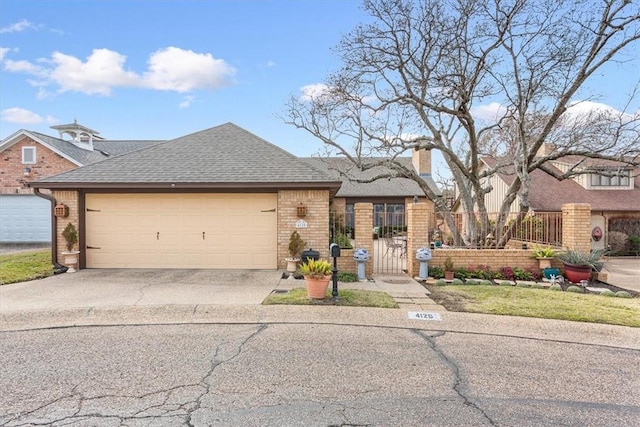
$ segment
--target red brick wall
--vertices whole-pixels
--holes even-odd
[[[78,166],[28,137],[25,137],[17,143],[7,148],[0,153],[0,193],[9,194],[28,194],[34,191],[26,186],[29,182],[46,177],[77,168]],[[36,147],[36,164],[22,164],[22,147],[26,146]],[[24,176],[24,168],[30,168],[31,172],[29,177]]]

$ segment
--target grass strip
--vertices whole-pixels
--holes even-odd
[[[332,305],[343,306],[366,307],[389,308],[399,308],[394,299],[384,292],[347,289],[338,291],[338,302],[333,301],[331,294],[331,290],[328,290],[327,295],[325,299],[311,299],[307,297],[306,289],[302,288],[296,288],[286,293],[272,293],[263,301],[262,305],[274,305],[278,304],[291,305]]]

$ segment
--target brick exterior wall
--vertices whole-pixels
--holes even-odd
[[[591,249],[591,209],[590,204],[584,203],[577,203],[575,204],[566,204],[562,205],[562,245],[567,248],[578,251],[589,252]]]
[[[22,140],[0,152],[0,193],[7,194],[29,194],[33,193],[33,189],[26,187],[32,181],[77,168],[78,166],[28,137],[25,136]],[[22,164],[22,147],[36,147],[36,164]],[[31,169],[30,177],[25,177],[24,172],[25,167]]]
[[[531,258],[533,251],[518,249],[504,249],[500,250],[490,249],[436,249],[432,251],[432,260],[429,261],[429,266],[438,266],[443,268],[445,259],[450,256],[454,263],[455,268],[466,267],[475,267],[479,265],[487,265],[493,270],[497,270],[504,266],[517,267],[523,270],[531,266],[538,267],[538,260]]]
[[[420,247],[429,247],[429,220],[433,215],[433,203],[411,203],[406,206],[407,210],[407,273],[410,277],[414,277],[418,276],[419,270],[419,262],[415,256],[416,252]]]
[[[286,268],[285,258],[289,256],[288,251],[289,238],[292,231],[297,230],[302,238],[306,243],[305,249],[311,249],[319,251],[321,258],[329,258],[329,190],[279,190],[278,195],[277,218],[278,224],[278,268]],[[307,215],[303,218],[297,217],[297,207],[301,202],[307,207]],[[302,219],[307,223],[307,228],[297,229],[296,222]]]
[[[362,248],[367,249],[370,259],[371,260],[365,263],[365,275],[370,278],[373,274],[373,258],[374,254],[373,237],[373,203],[357,203],[354,205],[355,223],[355,248]],[[354,261],[353,264],[354,272],[356,272],[357,268]]]
[[[57,262],[63,264],[63,259],[62,252],[67,250],[66,247],[66,243],[62,235],[64,229],[68,223],[73,223],[78,231],[78,239],[79,241],[76,249],[81,251],[81,257],[84,257],[83,251],[79,244],[84,240],[82,234],[84,230],[80,227],[79,218],[79,206],[78,193],[75,191],[68,191],[54,190],[52,194],[58,204],[63,204],[68,206],[68,216],[65,218],[56,218],[57,251],[56,256]]]

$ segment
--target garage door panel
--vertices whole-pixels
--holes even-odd
[[[100,212],[87,212],[87,244],[101,248],[87,252],[87,268],[249,268],[272,269],[277,268],[277,223],[275,209],[277,198],[274,194],[90,194],[86,198],[86,208],[100,210]]]

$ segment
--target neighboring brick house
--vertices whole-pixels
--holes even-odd
[[[573,178],[560,181],[541,170],[536,170],[531,173],[531,185],[529,199],[531,212],[561,212],[563,204],[589,204],[591,213],[591,249],[603,249],[618,240],[627,238],[617,228],[621,222],[630,221],[640,224],[640,168],[634,168],[619,162],[597,159],[591,159],[575,156],[566,156],[549,162],[547,167],[560,174],[569,170],[579,170],[581,174]],[[492,178],[493,191],[486,196],[485,201],[488,211],[497,212],[509,186],[516,176],[506,169]],[[494,159],[486,158],[482,160],[485,165],[492,166],[496,164]],[[518,200],[516,199],[511,208],[511,212],[517,212]],[[638,234],[637,226],[634,226]]]
[[[52,126],[60,133],[58,138],[27,130],[20,130],[0,142],[0,243],[15,242],[51,242],[51,227],[50,202],[35,195],[29,184],[35,180],[94,163],[157,143],[159,141],[108,141],[100,137],[98,132],[74,122],[66,125]]]

